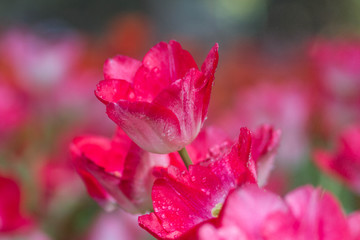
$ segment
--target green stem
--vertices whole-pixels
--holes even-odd
[[[189,165],[193,164],[187,152],[185,147],[178,151],[178,152],[180,155],[187,169],[189,168]]]

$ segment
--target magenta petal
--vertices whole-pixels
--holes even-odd
[[[187,148],[193,148],[195,153],[192,155],[190,155],[192,160],[196,163],[208,158],[214,158],[220,155],[224,155],[231,147],[232,141],[225,132],[221,129],[214,127],[206,127],[201,130],[197,137]]]
[[[258,181],[259,186],[263,186],[266,184],[268,176],[269,176],[274,164],[274,160],[275,156],[279,143],[280,139],[280,134],[281,136],[280,130],[275,130],[272,126],[264,125],[257,129],[253,136],[252,155],[257,167],[257,171]]]
[[[265,229],[266,225],[269,224],[269,217],[273,217],[278,216],[282,222],[285,221],[290,222],[294,220],[289,212],[289,210],[284,201],[278,196],[272,193],[259,188],[255,185],[246,185],[232,192],[228,197],[223,207],[220,217],[221,225],[225,227],[233,226],[241,230],[240,233],[246,233],[247,236],[251,236],[251,239],[262,239],[264,233],[260,230],[265,230],[267,236],[271,235],[268,231],[272,230],[271,234],[277,234],[276,232],[281,229],[281,224],[276,227],[280,227],[280,229]],[[279,224],[273,220],[270,223]],[[271,225],[270,227],[275,227],[275,225]]]
[[[176,236],[173,235],[168,232],[162,227],[160,219],[159,219],[155,213],[150,213],[150,214],[139,216],[138,221],[139,225],[146,230],[152,234],[155,238],[160,239],[175,239]]]
[[[85,185],[89,195],[102,207],[107,210],[112,210],[115,204],[115,200],[104,188],[100,183],[87,168],[89,161],[85,155],[83,147],[87,145],[87,141],[88,137],[79,137],[74,139],[73,143],[70,146],[70,151],[72,156],[72,160],[76,170],[82,179]],[[98,146],[102,145],[110,147],[110,143],[107,139],[103,138],[90,137],[90,144],[88,145],[91,152],[88,152],[88,157],[92,157],[95,162],[101,162],[103,153],[104,155],[104,150],[102,147],[96,148],[92,148],[95,144],[96,141]]]
[[[78,173],[82,179],[86,187],[88,193],[101,207],[107,211],[111,211],[115,208],[116,202],[116,200],[109,194],[107,192],[102,186],[99,182],[91,173],[87,171],[85,166],[83,166],[87,163],[78,163],[75,167]]]
[[[215,71],[217,67],[219,58],[218,51],[219,45],[216,43],[210,51],[204,62],[201,67],[201,71],[202,71],[205,77],[205,81],[203,82],[203,86],[197,86],[202,89],[204,97],[203,101],[202,118],[204,122],[208,109],[208,107],[210,100],[211,91],[213,83],[215,76]]]
[[[190,165],[189,171],[181,171],[171,165],[165,173],[163,178],[156,180],[153,187],[152,194],[153,203],[155,214],[146,215],[139,218],[139,224],[155,236],[160,234],[162,239],[171,239],[175,236],[179,236],[198,224],[213,217],[210,210],[219,202],[215,202],[216,199],[220,201],[225,199],[225,195],[220,200],[218,195],[223,194],[216,190],[220,187],[218,178],[205,167],[200,166]]]
[[[141,62],[135,59],[126,56],[118,55],[113,58],[107,59],[104,64],[103,70],[105,79],[120,79],[125,80],[130,83],[132,83],[137,70],[141,66]]]
[[[214,79],[212,78],[214,78],[215,71],[217,67],[218,63],[219,56],[218,52],[219,46],[217,42],[212,48],[208,54],[204,62],[201,67],[201,70],[204,74],[206,78]]]
[[[179,121],[182,135],[184,140],[188,144],[192,141],[194,137],[198,134],[203,123],[202,118],[203,101],[204,97],[202,92],[195,88],[195,83],[203,79],[203,75],[200,71],[193,68],[186,74],[184,78],[176,81],[167,88],[158,94],[153,103],[157,105],[160,105],[172,111],[176,116]]]
[[[173,40],[168,43],[164,42],[160,42],[152,48],[148,52],[143,59],[143,65],[148,69],[152,69],[157,68],[162,74],[160,75],[162,80],[163,80],[167,83],[165,86],[172,83],[174,81],[183,77],[189,69],[193,68],[197,68],[197,65],[190,53],[182,48],[180,44]]]
[[[116,103],[111,103],[107,105],[107,113],[110,119],[111,119],[137,144],[147,151],[155,153],[168,153],[180,150],[184,145],[178,120],[175,114],[170,110],[160,106],[145,102],[136,102],[120,101]]]
[[[141,149],[134,143],[119,129],[113,140],[99,137],[79,137],[74,140],[71,146],[71,151],[75,167],[84,181],[91,196],[103,206],[108,206],[116,200],[117,204],[126,211],[133,213],[139,213],[151,209],[151,189],[154,179],[152,172],[153,167],[164,167],[168,165],[168,157],[164,155],[151,154]]]
[[[177,41],[170,41],[169,44],[165,42],[160,42],[148,51],[143,60],[143,66],[140,67],[134,78],[134,88],[137,96],[142,96],[142,100],[151,101],[156,95],[173,82],[184,77],[190,68],[198,68],[192,56],[185,50],[181,46]]]
[[[234,144],[229,154],[225,156],[223,160],[214,162],[215,166],[218,170],[220,174],[223,170],[220,168],[228,169],[226,170],[230,173],[226,175],[231,177],[227,178],[229,182],[235,181],[236,184],[247,182],[256,183],[257,181],[257,177],[255,163],[251,156],[251,152],[252,138],[251,132],[246,128],[241,128],[239,137],[238,142]]]
[[[191,159],[194,164],[198,163],[207,159],[215,159],[220,156],[223,156],[229,152],[234,142],[220,129],[215,127],[207,127],[202,129],[196,138],[190,144],[185,147]],[[180,156],[177,152],[169,154],[170,159],[171,163],[170,164],[184,170],[186,168]]]
[[[107,172],[102,168],[96,165],[92,162],[88,161],[86,164],[86,168],[89,173],[91,173],[108,194],[115,199],[117,204],[122,208],[128,212],[133,213],[138,213],[142,212],[146,210],[141,207],[136,205],[132,200],[126,197],[119,187],[121,183],[121,177]],[[145,206],[145,208],[147,207],[149,206]]]
[[[286,196],[285,199],[294,216],[298,219],[298,223],[297,236],[301,239],[324,239],[328,240],[349,239],[349,230],[347,221],[342,211],[341,207],[333,196],[328,193],[310,186],[304,186],[293,191]]]
[[[351,126],[341,133],[341,135],[338,140],[337,146],[337,150],[331,153],[323,150],[319,150],[315,151],[314,156],[315,161],[320,168],[324,171],[338,178],[347,184],[354,191],[360,195],[360,177],[359,173],[360,169],[360,126]]]
[[[31,225],[32,221],[29,217],[25,216],[22,212],[21,205],[21,194],[20,187],[17,182],[13,179],[5,176],[0,176],[0,193],[2,197],[0,201],[0,217],[1,221],[0,228],[0,234],[21,229],[23,227]]]
[[[104,80],[99,82],[97,85],[97,89],[95,90],[95,94],[98,99],[105,104],[107,104],[110,102],[116,102],[122,99],[123,100],[132,100],[136,97],[135,96],[134,92],[130,83],[124,80],[114,79],[107,79],[109,80]]]

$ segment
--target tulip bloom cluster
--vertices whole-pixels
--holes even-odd
[[[104,67],[104,80],[100,81],[95,90],[96,97],[105,104],[108,117],[120,127],[112,139],[96,136],[82,136],[74,139],[71,145],[72,159],[77,171],[83,180],[90,196],[106,209],[112,209],[117,206],[130,213],[146,213],[138,218],[139,225],[158,239],[210,239],[268,239],[358,239],[360,234],[356,227],[360,222],[360,218],[358,212],[346,217],[334,197],[327,193],[309,186],[301,187],[286,195],[284,199],[263,189],[274,163],[274,159],[280,138],[280,131],[268,125],[264,125],[252,132],[245,127],[241,128],[238,139],[234,141],[220,130],[214,127],[202,128],[207,115],[211,91],[218,62],[218,43],[213,46],[200,69],[192,57],[177,41],[161,42],[150,49],[142,61],[119,55],[106,61]]]

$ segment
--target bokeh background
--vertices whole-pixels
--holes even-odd
[[[107,58],[122,54],[141,59],[148,50],[159,41],[177,40],[192,54],[199,65],[215,42],[220,44],[220,59],[206,124],[221,127],[234,139],[242,125],[254,129],[261,124],[268,123],[282,130],[282,140],[267,188],[281,194],[303,184],[312,184],[330,190],[340,199],[345,211],[350,212],[360,207],[359,197],[352,185],[323,172],[316,163],[314,153],[317,149],[335,149],[338,136],[346,129],[360,121],[360,43],[359,39],[360,19],[360,2],[356,0],[341,1],[333,0],[149,0],[138,1],[110,0],[102,2],[93,0],[51,0],[5,0],[0,2],[0,173],[0,192],[5,200],[0,200],[0,219],[6,219],[0,225],[0,239],[90,239],[94,240],[151,239],[149,235],[137,227],[137,217],[119,210],[114,213],[105,213],[88,195],[70,160],[68,147],[73,137],[83,134],[99,134],[110,137],[116,128],[106,115],[104,106],[94,96],[95,85],[102,79],[102,65]]]

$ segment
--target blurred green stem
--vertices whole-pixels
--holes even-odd
[[[342,190],[342,184],[338,182],[335,180],[331,179],[326,175],[322,173],[321,173],[319,177],[319,185],[320,185],[325,189],[329,190],[330,191],[339,199],[340,199]]]

